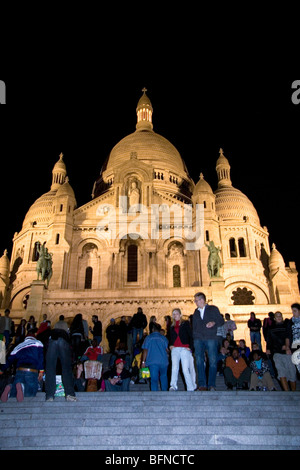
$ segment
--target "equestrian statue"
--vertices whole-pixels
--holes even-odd
[[[52,258],[53,254],[48,252],[48,248],[45,246],[46,242],[43,243],[43,246],[39,241],[38,245],[37,252],[39,256],[38,259],[36,268],[37,274],[37,280],[41,280],[39,279],[46,281],[47,288],[49,285],[49,283],[52,276],[52,265],[53,263]]]

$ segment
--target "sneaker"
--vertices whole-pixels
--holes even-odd
[[[3,402],[7,402],[8,399],[10,394],[11,389],[11,385],[6,385],[6,386],[1,396],[1,401]]]
[[[76,396],[68,395],[66,397],[66,401],[71,402],[76,402],[77,400]]]
[[[23,402],[24,398],[24,385],[20,382],[16,384],[16,388],[17,392],[16,398],[18,402]]]
[[[176,391],[176,389],[172,386],[170,386],[169,391]]]
[[[210,386],[209,389],[209,391],[216,391],[216,387],[212,386]]]
[[[53,402],[54,401],[54,397],[50,396],[51,397],[46,398],[46,402]]]

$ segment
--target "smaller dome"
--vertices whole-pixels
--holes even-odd
[[[65,181],[58,189],[56,195],[56,197],[63,196],[67,196],[71,197],[75,199],[75,195],[73,189],[69,183],[69,180],[67,176],[65,180]]]
[[[195,195],[200,192],[208,192],[213,194],[213,192],[211,186],[205,181],[203,173],[200,173],[199,179],[200,178],[195,187],[193,193]]]
[[[23,225],[23,229],[26,225],[33,224],[44,224],[48,225],[52,219],[53,209],[53,205],[56,194],[56,191],[49,191],[41,196],[32,204],[27,213],[24,220]]]
[[[276,246],[273,242],[272,249],[269,259],[269,267],[271,274],[275,274],[278,270],[285,270],[285,263],[283,258],[280,252],[276,249]]]
[[[239,190],[231,186],[221,186],[215,191],[216,199],[216,211],[221,220],[248,220],[252,223],[255,223],[256,225],[260,225],[260,221],[256,210],[252,203],[245,194],[244,194]]]

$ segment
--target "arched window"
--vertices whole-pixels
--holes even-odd
[[[137,282],[138,278],[138,246],[133,244],[128,246],[127,256],[127,282]]]
[[[239,253],[240,257],[246,257],[246,249],[245,245],[244,238],[239,238],[238,241]]]
[[[33,250],[32,259],[33,263],[34,262],[38,261],[39,255],[38,251],[40,243],[39,242],[35,242]]]
[[[86,268],[85,277],[85,283],[84,288],[87,289],[91,289],[92,287],[93,267],[88,267]]]
[[[173,287],[181,287],[181,283],[180,266],[178,265],[174,265],[173,268]]]
[[[234,238],[230,238],[229,242],[230,256],[231,257],[237,257],[237,251],[236,242]]]

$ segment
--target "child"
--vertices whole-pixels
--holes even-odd
[[[250,390],[266,391],[267,390],[275,391],[276,390],[271,376],[269,367],[267,361],[262,358],[262,352],[259,350],[255,350],[253,353],[253,360],[250,364],[251,372],[250,386]]]

